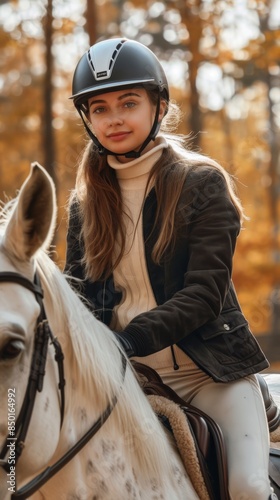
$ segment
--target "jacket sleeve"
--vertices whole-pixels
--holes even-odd
[[[192,189],[187,194],[183,191],[178,207],[177,215],[184,219],[183,234],[179,235],[175,244],[175,248],[183,244],[185,248],[185,263],[183,271],[175,267],[177,273],[183,273],[183,284],[181,289],[175,293],[164,303],[149,311],[136,316],[121,333],[131,344],[137,356],[146,356],[178,342],[189,335],[203,325],[217,318],[221,311],[231,282],[232,262],[237,237],[240,230],[240,217],[230,198],[224,178],[221,173],[212,170],[200,183],[195,182]],[[176,254],[170,258],[176,261]]]

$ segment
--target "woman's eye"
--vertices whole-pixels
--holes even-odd
[[[18,340],[11,340],[5,345],[3,347],[0,352],[0,359],[5,360],[13,359],[17,357],[22,352],[24,348],[24,344],[22,341]]]
[[[98,108],[93,108],[91,112],[93,113],[91,114],[99,114],[105,111],[103,110],[106,108],[102,107],[96,107]]]
[[[128,108],[131,108],[135,106],[137,104],[133,102],[126,102],[124,106]]]
[[[98,114],[102,112],[102,108],[98,108],[92,111],[93,114]]]

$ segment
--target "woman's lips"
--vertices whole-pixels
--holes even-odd
[[[120,141],[126,138],[130,133],[131,132],[116,132],[118,133],[113,133],[107,136],[110,140],[116,141]]]

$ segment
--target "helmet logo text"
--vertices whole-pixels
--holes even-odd
[[[96,75],[96,79],[107,77],[107,71],[101,71],[103,72],[98,72]]]

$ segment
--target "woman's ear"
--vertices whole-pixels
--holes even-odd
[[[160,104],[159,110],[159,114],[158,121],[161,122],[165,115],[167,111],[167,106],[168,106],[166,101],[163,99],[161,99]]]

